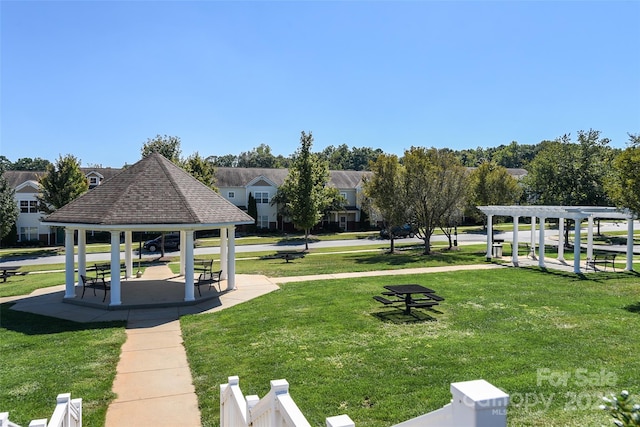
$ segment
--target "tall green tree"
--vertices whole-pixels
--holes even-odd
[[[381,154],[371,165],[372,176],[364,183],[364,191],[367,198],[370,199],[375,210],[382,218],[385,228],[389,230],[411,221],[410,214],[409,204],[406,198],[406,189],[404,183],[404,167],[400,164],[397,156],[385,154]],[[390,240],[390,253],[395,253],[395,239],[393,233],[389,232]]]
[[[181,160],[181,148],[180,146],[181,142],[180,138],[175,136],[158,135],[154,138],[149,138],[143,145],[141,149],[141,156],[144,158],[153,153],[159,153],[169,160],[176,164],[180,164]]]
[[[479,220],[483,220],[487,217],[475,207],[477,206],[496,205],[508,205],[516,203],[520,198],[522,194],[522,189],[517,180],[510,175],[505,167],[500,166],[493,162],[484,162],[470,174],[469,180],[470,186],[470,209],[474,217]]]
[[[429,255],[431,251],[430,240],[434,231],[442,222],[443,218],[451,213],[466,196],[467,186],[466,168],[462,166],[454,153],[449,150],[428,149],[420,147],[412,147],[404,153],[405,185],[407,192],[406,200],[410,202],[410,207],[414,225],[420,238],[424,241],[424,253]]]
[[[198,151],[186,158],[182,163],[182,168],[199,181],[206,185],[208,187],[216,190],[215,184],[215,168],[212,162],[200,156]]]
[[[42,171],[46,170],[49,165],[52,163],[48,160],[37,157],[35,158],[21,158],[12,164],[11,168],[12,170],[35,171]]]
[[[277,167],[277,158],[272,154],[271,147],[265,144],[262,144],[250,151],[241,153],[237,159],[237,167],[248,168],[273,168]]]
[[[47,214],[51,213],[72,201],[87,191],[89,187],[87,179],[80,168],[80,161],[72,155],[69,154],[64,157],[60,156],[55,163],[47,167],[46,172],[37,179],[40,185],[40,193],[37,197],[39,204],[39,210]]]
[[[578,141],[574,144],[568,134],[553,141],[541,142],[541,149],[527,168],[528,174],[523,179],[529,202],[534,204],[549,205],[580,206],[604,206],[610,204],[610,200],[604,188],[605,182],[611,172],[614,152],[608,145],[609,139],[600,137],[600,131],[591,130],[578,132]]]
[[[4,175],[4,169],[0,166],[0,240],[7,236],[15,226],[19,211],[15,199],[14,200],[15,193],[14,189],[10,187],[8,182]]]
[[[623,208],[627,208],[640,217],[640,134],[629,134],[629,146],[614,159],[614,172],[608,183],[608,188],[616,205]]]
[[[308,250],[308,242],[309,230],[321,220],[325,207],[331,202],[328,192],[327,184],[329,179],[329,172],[327,162],[319,159],[317,155],[311,152],[313,141],[312,133],[307,134],[302,130],[300,140],[300,146],[296,153],[288,175],[283,184],[278,191],[286,192],[286,197],[280,198],[287,203],[286,210],[289,214],[295,227],[305,231],[305,249]]]
[[[251,192],[250,192],[248,196],[248,203],[247,212],[254,220],[254,226],[257,226],[257,220],[258,216],[257,203],[256,199],[253,196]]]

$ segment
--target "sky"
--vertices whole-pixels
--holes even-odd
[[[300,146],[300,131],[313,132],[315,152],[330,146],[368,147],[399,155],[412,146],[461,149],[496,147],[513,141],[532,145],[570,133],[574,141],[578,130],[596,129],[616,147],[625,148],[629,133],[640,133],[640,1],[142,1],[0,1],[0,154],[12,161],[25,157],[55,160],[60,156],[75,155],[84,166],[120,167],[140,160],[143,143],[159,134],[180,137],[183,157],[199,152],[202,157],[239,154],[266,143],[275,155],[290,156]]]

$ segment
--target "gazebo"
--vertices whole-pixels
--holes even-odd
[[[545,234],[545,218],[559,218],[558,260],[564,262],[564,223],[563,219],[567,218],[575,220],[574,237],[574,273],[580,273],[580,255],[582,238],[581,231],[581,223],[584,219],[588,219],[587,234],[587,258],[593,259],[593,233],[594,219],[602,218],[611,219],[621,219],[627,221],[626,270],[632,271],[633,267],[633,225],[634,215],[628,211],[623,211],[614,207],[594,207],[585,206],[579,207],[530,205],[532,206],[494,206],[477,206],[481,211],[487,215],[487,260],[491,259],[493,255],[493,227],[492,222],[493,216],[513,216],[513,247],[518,248],[518,223],[520,217],[531,217],[531,239],[532,253],[535,254],[536,241],[535,237],[536,223],[536,218],[540,218],[540,225],[537,243],[537,247],[544,248]],[[545,254],[543,249],[538,252],[538,263],[539,267],[545,267]],[[518,266],[518,252],[516,248],[512,252],[512,263]]]
[[[43,224],[65,228],[65,299],[75,298],[74,233],[78,232],[77,253],[78,275],[86,275],[86,231],[106,231],[110,233],[111,248],[110,253],[111,287],[109,307],[116,308],[122,304],[120,276],[121,269],[120,248],[120,235],[124,233],[125,278],[132,277],[133,266],[132,231],[180,231],[180,269],[185,279],[184,302],[194,301],[194,231],[220,229],[220,262],[223,272],[220,279],[227,279],[227,290],[235,290],[235,225],[254,224],[253,218],[161,155],[154,153],[143,159],[44,218]]]

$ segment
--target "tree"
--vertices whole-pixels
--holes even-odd
[[[470,208],[473,215],[479,220],[483,220],[486,216],[475,206],[500,205],[509,205],[518,201],[522,193],[522,189],[515,178],[510,175],[505,167],[499,166],[493,162],[484,162],[470,174]]]
[[[51,163],[50,161],[37,157],[35,158],[21,158],[12,164],[11,170],[45,171]]]
[[[180,146],[181,142],[179,137],[163,135],[165,136],[158,135],[152,139],[149,138],[143,145],[141,149],[141,154],[143,159],[153,153],[159,153],[169,160],[176,164],[180,164],[181,160],[181,150]]]
[[[381,154],[371,165],[371,169],[373,173],[370,179],[366,180],[364,186],[364,190],[366,197],[370,199],[373,206],[382,217],[384,226],[387,230],[391,230],[396,227],[410,221],[410,212],[408,209],[409,205],[405,199],[406,195],[404,184],[404,169],[395,155]],[[390,231],[390,253],[394,253],[395,249],[394,236]]]
[[[49,214],[67,204],[86,192],[89,188],[87,179],[80,168],[80,163],[77,158],[69,154],[64,157],[60,156],[55,164],[48,166],[44,175],[37,178],[40,185],[40,193],[37,197],[39,204],[39,210]]]
[[[248,168],[275,168],[277,163],[276,157],[272,154],[270,146],[262,143],[261,145],[248,152],[243,152],[238,156],[237,163],[237,167]]]
[[[237,167],[237,156],[230,154],[222,156],[210,156],[205,159],[210,162],[215,166],[220,167]]]
[[[607,186],[617,206],[627,208],[640,217],[640,135],[629,134],[629,146],[614,159],[614,172]]]
[[[600,131],[578,131],[578,143],[571,143],[570,135],[566,135],[553,141],[543,141],[540,150],[528,167],[528,174],[523,179],[528,201],[534,204],[574,206],[607,206],[610,201],[604,188],[604,184],[612,170],[613,150],[606,145],[610,142],[607,138],[600,138]]]
[[[277,191],[287,194],[278,198],[286,201],[286,210],[289,214],[295,227],[304,230],[305,236],[305,250],[308,250],[308,240],[309,230],[322,219],[324,209],[330,202],[326,185],[329,179],[329,172],[327,162],[321,160],[311,152],[313,141],[312,133],[307,134],[303,131],[300,138],[300,146],[295,155],[288,175],[283,184]]]
[[[183,169],[208,187],[216,190],[215,183],[215,169],[213,163],[207,159],[201,157],[197,151],[195,153],[186,158],[182,163]]]
[[[8,180],[4,177],[4,169],[0,167],[0,240],[7,236],[15,226],[18,215],[18,208],[14,198],[15,194],[15,190],[9,186]]]
[[[407,200],[410,204],[411,214],[414,219],[413,223],[419,236],[424,242],[425,247],[424,254],[430,254],[430,239],[435,229],[450,212],[457,207],[461,200],[464,200],[467,185],[466,168],[462,166],[452,151],[412,147],[404,153],[405,178],[404,185],[407,191]]]

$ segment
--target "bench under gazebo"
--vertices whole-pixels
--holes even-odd
[[[87,275],[86,234],[90,231],[105,231],[110,233],[110,287],[108,307],[113,309],[123,305],[120,280],[122,263],[120,250],[121,234],[124,233],[124,278],[133,277],[133,232],[161,232],[176,231],[180,233],[180,274],[184,276],[184,303],[196,302],[194,287],[194,232],[201,230],[220,230],[220,251],[221,279],[226,280],[227,290],[235,290],[235,226],[254,223],[253,218],[158,153],[153,153],[46,217],[42,224],[65,228],[65,300],[69,302],[78,300],[76,283],[81,275]],[[77,231],[77,247],[78,279],[75,274],[74,236]]]

